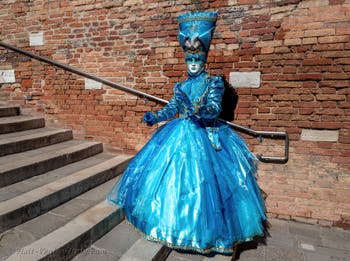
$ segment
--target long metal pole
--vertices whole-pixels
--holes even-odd
[[[56,61],[40,56],[33,53],[2,42],[0,42],[0,46],[14,51],[30,57],[43,62],[50,64],[62,69],[79,75],[93,80],[117,89],[151,100],[165,104],[169,101],[165,100],[155,96],[127,87],[91,74],[75,68],[65,64],[60,63]]]
[[[22,54],[32,58],[52,65],[62,69],[79,75],[93,80],[117,89],[133,94],[137,96],[158,102],[167,105],[168,101],[160,98],[116,83],[102,78],[67,65],[58,62],[35,54],[5,43],[0,41],[0,46]],[[248,134],[255,137],[262,138],[264,137],[269,138],[285,139],[285,157],[275,157],[269,156],[257,155],[258,159],[263,162],[281,163],[285,163],[288,161],[289,153],[289,140],[288,133],[284,132],[260,131],[256,131],[234,123],[219,119],[222,122],[232,127],[237,130]]]

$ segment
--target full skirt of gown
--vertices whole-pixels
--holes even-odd
[[[218,129],[218,138],[222,149],[215,149],[205,127],[198,121],[187,118],[177,118],[160,127],[149,141],[130,162],[122,177],[107,195],[108,201],[124,208],[126,219],[142,233],[146,239],[158,242],[172,248],[208,253],[213,251],[223,253],[231,253],[235,244],[240,242],[249,241],[255,236],[264,234],[263,220],[266,220],[264,205],[255,177],[257,166],[257,160],[247,147],[243,140],[228,126],[222,124]]]

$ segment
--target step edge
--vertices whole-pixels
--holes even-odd
[[[39,117],[23,115],[15,115],[17,116],[1,117],[0,123],[0,127],[1,125],[12,124],[18,124],[31,121],[44,121],[45,123],[45,118],[43,117]],[[6,118],[10,119],[8,120],[12,119],[12,121],[6,121]],[[13,120],[14,119],[16,120]]]
[[[71,146],[48,153],[42,154],[37,155],[29,159],[25,159],[17,161],[17,168],[10,168],[6,169],[6,165],[10,165],[10,163],[1,165],[3,170],[0,173],[0,178],[3,173],[4,173],[33,164],[43,162],[51,159],[52,158],[58,157],[67,154],[71,154],[94,146],[102,145],[102,143],[98,142],[81,142],[83,143]],[[43,158],[42,160],[36,161],[37,158]]]
[[[145,261],[158,260],[156,261],[164,260],[169,254],[171,250],[165,246],[158,243],[148,241],[144,238],[140,238],[123,254],[119,260],[120,261]],[[146,245],[147,249],[152,248],[153,248],[153,252],[152,250],[151,253],[145,253],[150,255],[146,257],[144,252],[142,252],[142,256],[139,255],[140,251],[137,251],[140,246],[138,245]],[[141,246],[143,249],[144,247]]]
[[[0,146],[7,146],[11,143],[15,143],[28,140],[28,141],[39,138],[44,137],[55,135],[55,134],[72,133],[72,130],[56,129],[58,130],[50,130],[43,132],[25,135],[15,137],[4,139],[4,140],[0,138]]]
[[[6,201],[0,202],[0,233],[33,219],[81,195],[86,192],[107,182],[116,177],[120,176],[125,169],[130,159],[123,156],[118,157],[118,156],[96,165],[82,170],[32,190]],[[99,164],[103,169],[96,168]]]
[[[40,239],[20,249],[9,257],[6,261],[24,260],[23,257],[28,261],[41,260],[67,260],[73,257],[77,254],[85,249],[88,245],[84,245],[85,248],[80,248],[76,251],[64,251],[64,248],[75,243],[75,241],[79,241],[79,239],[99,226],[104,226],[105,221],[109,223],[109,227],[114,227],[120,223],[124,218],[123,209],[117,206],[113,206],[105,201],[103,201],[84,212],[63,226]],[[98,216],[96,213],[102,208],[103,213]],[[109,231],[103,231],[99,237],[102,236]],[[64,259],[61,259],[61,254],[66,255]],[[94,243],[89,239],[89,245]],[[74,233],[74,229],[79,230]],[[91,234],[89,238],[94,238]],[[28,253],[32,254],[34,255],[28,255]],[[51,242],[51,245],[47,244]]]
[[[92,177],[119,166],[127,163],[131,159],[118,156],[100,163],[91,167],[86,168],[78,171],[54,181],[20,195],[2,202],[0,202],[0,216],[18,209],[18,207],[24,207],[30,205],[35,201],[42,199],[62,190],[70,186],[75,185],[79,183]],[[16,208],[11,208],[12,205],[16,205]],[[33,196],[33,194],[38,194],[37,196]],[[99,171],[96,170],[99,169]]]
[[[26,135],[19,137],[10,138],[5,140],[0,140],[0,157],[14,154],[24,152],[31,150],[45,147],[63,142],[68,141],[73,139],[73,133],[70,129],[66,131],[46,132],[34,134]]]
[[[18,163],[16,167],[8,166],[6,170],[0,172],[0,177],[3,181],[0,185],[0,187],[4,187],[21,181],[26,179],[46,173],[48,171],[62,167],[74,162],[78,161],[103,152],[103,144],[99,142],[90,142],[86,145],[84,141],[85,146],[80,144],[76,146],[71,146],[75,148],[80,146],[82,149],[76,149],[71,151],[64,149],[60,150],[56,152],[46,154],[46,158],[41,154],[29,159],[30,160],[25,159]],[[23,171],[27,168],[39,168],[41,164],[47,164],[51,161],[52,163],[49,167],[43,168],[41,170]],[[17,179],[12,179],[9,177],[16,175]],[[18,175],[21,171],[27,174]],[[84,154],[87,153],[87,155],[83,155],[79,156],[80,152]],[[60,161],[56,164],[53,164],[55,160]],[[59,151],[63,152],[58,154]]]
[[[18,106],[0,106],[0,117],[7,117],[16,116],[20,115],[21,111],[20,112],[20,107]],[[9,113],[2,115],[3,111],[8,111],[9,109],[11,113],[9,115]]]
[[[29,117],[26,119],[20,120],[22,119],[16,120],[18,121],[3,122],[2,119],[18,117],[23,117],[21,116],[14,116],[12,117],[0,117],[0,134],[12,133],[25,130],[35,129],[45,127],[46,123],[44,118],[40,117],[34,118],[36,117]]]
[[[19,120],[19,121],[24,120],[40,119],[44,119],[44,120],[46,119],[42,116],[37,116],[29,115],[22,114],[14,116],[2,117],[2,120],[6,120],[6,118],[10,119],[14,119],[15,118]],[[16,120],[15,122],[17,122]]]

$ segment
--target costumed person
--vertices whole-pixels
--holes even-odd
[[[223,77],[209,75],[204,69],[217,17],[217,12],[192,12],[178,16],[179,32],[178,39],[185,52],[188,76],[187,80],[175,84],[172,97],[167,105],[155,112],[147,112],[144,116],[144,122],[149,126],[172,119],[158,129],[146,145],[140,150],[129,164],[123,175],[107,196],[107,200],[124,208],[126,218],[146,239],[158,242],[171,248],[195,251],[203,254],[212,252],[232,253],[236,244],[252,240],[254,236],[264,234],[264,223],[266,219],[264,205],[255,177],[257,166],[257,159],[249,150],[243,140],[228,126],[218,120],[224,88]],[[179,117],[174,118],[178,113]]]

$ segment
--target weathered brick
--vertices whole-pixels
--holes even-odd
[[[251,4],[255,4],[259,1],[257,0],[237,0],[237,4],[242,5]]]
[[[318,41],[317,37],[312,37],[308,38],[303,38],[302,41],[303,44],[317,44],[318,42]]]
[[[273,47],[265,47],[261,48],[261,53],[264,54],[270,53],[274,53],[275,48]]]
[[[348,27],[339,27],[335,29],[336,31],[336,35],[349,35],[350,33],[350,28]]]
[[[284,38],[287,39],[303,38],[305,33],[303,32],[305,31],[301,31],[302,30],[298,31],[289,31],[284,34]]]
[[[350,38],[350,36],[348,35],[343,35],[339,36],[327,36],[319,37],[318,39],[319,43],[323,44],[328,43],[345,43],[349,42]]]
[[[268,28],[254,29],[250,30],[250,34],[251,36],[260,35],[268,34],[272,33],[276,31],[276,29],[272,27],[273,28]]]
[[[327,65],[332,64],[332,59],[307,59],[303,60],[303,65]]]
[[[302,44],[302,39],[298,38],[295,38],[291,39],[286,39],[284,40],[284,44],[288,46],[294,45],[298,45]]]
[[[311,37],[328,36],[335,35],[335,28],[326,28],[322,29],[307,30],[304,32],[304,36],[307,37]]]
[[[315,46],[315,51],[322,51],[339,50],[343,50],[345,49],[344,44],[345,43],[330,43],[326,44],[319,44]]]
[[[260,41],[255,44],[256,47],[271,47],[282,46],[282,40],[278,40],[276,41]]]

